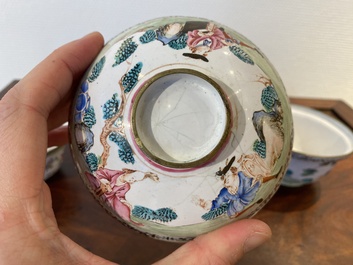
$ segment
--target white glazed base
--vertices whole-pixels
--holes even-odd
[[[136,111],[133,115],[133,126],[136,130],[135,133],[141,143],[141,147],[150,158],[168,166],[183,167],[204,163],[206,158],[215,153],[220,146],[225,137],[227,125],[229,122],[229,115],[222,97],[217,90],[211,84],[201,77],[187,73],[179,73],[175,70],[174,73],[163,76],[156,80],[145,89],[138,101],[135,101],[136,107]]]

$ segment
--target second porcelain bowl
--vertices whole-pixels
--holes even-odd
[[[197,18],[174,17],[156,19],[136,26],[122,33],[108,43],[87,72],[76,94],[70,124],[72,153],[84,182],[92,193],[111,214],[134,229],[159,239],[167,240],[184,241],[236,220],[252,216],[264,206],[277,190],[290,158],[292,139],[292,124],[291,113],[284,87],[275,70],[255,45],[232,29],[209,20]]]
[[[292,104],[292,108],[294,127],[294,139],[292,157],[287,171],[282,182],[282,186],[293,187],[298,187],[318,181],[321,177],[326,175],[334,166],[337,162],[346,158],[353,153],[353,132],[345,125],[342,122],[314,109]]]

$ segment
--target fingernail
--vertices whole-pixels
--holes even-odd
[[[82,37],[82,39],[87,38],[94,35],[98,35],[97,34],[102,36],[101,33],[97,32],[92,32],[90,33],[89,33]]]
[[[244,244],[244,253],[246,253],[258,247],[268,240],[270,239],[270,235],[258,232],[254,232],[250,237],[248,237]]]

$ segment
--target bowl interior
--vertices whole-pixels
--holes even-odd
[[[335,157],[346,156],[353,152],[353,134],[351,130],[339,121],[327,115],[315,110],[301,106],[293,105],[292,109],[294,128],[294,138],[293,151],[316,157]]]

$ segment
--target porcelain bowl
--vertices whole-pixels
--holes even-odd
[[[162,240],[184,241],[239,219],[251,217],[265,205],[279,187],[290,157],[292,142],[292,117],[285,89],[276,71],[257,47],[242,35],[224,25],[205,19],[186,17],[168,17],[145,22],[127,30],[108,42],[86,73],[75,96],[70,123],[71,147],[73,156],[85,185],[108,212],[133,229]]]
[[[294,124],[294,142],[292,156],[289,167],[282,182],[282,186],[293,187],[298,187],[315,182],[328,173],[338,161],[344,159],[353,153],[353,133],[349,128],[339,121],[323,113],[313,109],[297,105],[292,105],[292,109]]]

